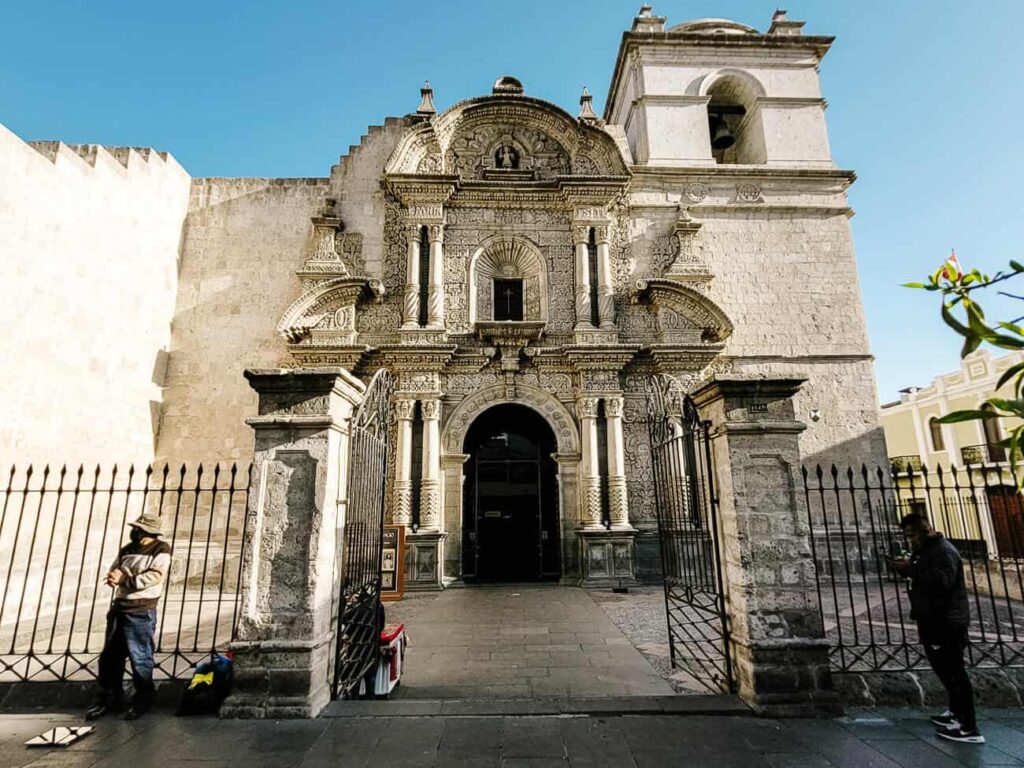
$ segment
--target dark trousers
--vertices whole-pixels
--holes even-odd
[[[945,624],[935,626],[919,625],[920,637],[927,657],[934,671],[948,692],[949,700],[949,709],[959,722],[964,730],[975,730],[977,726],[974,699],[972,686],[965,667],[964,654],[968,639],[966,627],[954,625]]]
[[[108,614],[104,646],[99,659],[99,685],[110,703],[119,703],[123,696],[123,676],[126,658],[130,661],[134,689],[133,704],[147,707],[152,704],[155,694],[153,679],[154,657],[154,641],[157,613],[155,608],[142,613],[124,613],[112,609]]]

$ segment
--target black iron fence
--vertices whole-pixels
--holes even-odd
[[[710,422],[700,420],[696,406],[673,377],[659,375],[648,379],[646,390],[647,413],[653,470],[671,666],[686,671],[693,681],[713,691],[734,691],[734,684],[722,573],[718,518],[718,500],[715,492],[709,431]]]
[[[804,467],[802,474],[816,573],[817,588],[833,671],[903,670],[928,667],[910,613],[906,580],[892,569],[886,560],[909,549],[897,524],[905,513],[923,513],[961,552],[972,614],[967,655],[969,664],[978,667],[1024,666],[1024,497],[1017,490],[1017,479],[1006,464],[916,470],[903,463],[885,468]]]
[[[160,515],[166,537],[173,547],[172,564],[158,609],[156,677],[187,678],[192,665],[215,650],[226,650],[235,626],[250,467],[218,466],[121,468],[11,468],[0,477],[0,681],[95,679],[112,591],[103,581],[119,548],[128,538],[127,526],[144,511]]]

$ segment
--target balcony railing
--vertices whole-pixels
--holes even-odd
[[[1007,452],[1005,448],[997,444],[982,444],[980,445],[966,446],[961,449],[961,457],[963,464],[968,465],[1004,462],[1007,460]]]
[[[899,473],[904,473],[910,471],[921,471],[922,467],[921,457],[918,455],[904,455],[900,456],[890,457],[890,463],[893,471]]]

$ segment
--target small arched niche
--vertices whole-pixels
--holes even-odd
[[[544,261],[537,249],[520,239],[500,239],[489,243],[480,248],[472,258],[469,271],[470,322],[521,321],[546,322],[548,314],[548,287],[547,272]]]
[[[707,78],[701,89],[704,95],[709,96],[708,115],[712,155],[718,164],[764,164],[767,160],[763,128],[757,106],[758,99],[765,94],[760,83],[749,74],[740,70],[722,70]]]

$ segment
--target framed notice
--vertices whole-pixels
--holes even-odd
[[[381,565],[381,598],[383,602],[395,601],[402,598],[404,591],[404,549],[405,525],[384,525]]]

